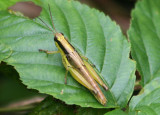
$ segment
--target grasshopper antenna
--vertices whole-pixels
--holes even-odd
[[[50,16],[51,18],[53,27],[56,33],[57,33],[57,32],[54,25],[52,15],[50,7],[50,5],[48,4]]]
[[[44,25],[45,23],[45,26],[49,28],[54,34],[56,32],[52,31],[54,30],[50,28],[41,18],[37,17]]]

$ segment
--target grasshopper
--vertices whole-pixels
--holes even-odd
[[[55,44],[58,49],[58,51],[51,51],[40,49],[39,50],[39,51],[44,52],[48,54],[51,54],[60,53],[62,57],[62,62],[64,66],[66,69],[65,79],[65,83],[67,83],[67,73],[70,72],[70,73],[74,79],[91,91],[92,93],[101,104],[104,105],[106,104],[107,100],[99,87],[97,83],[97,82],[106,90],[108,90],[108,88],[95,71],[90,63],[88,63],[87,59],[84,59],[84,57],[80,55],[64,36],[62,33],[58,33],[55,28],[53,21],[51,12],[50,7],[48,4],[50,16],[52,21],[52,26],[53,24],[54,32],[40,17],[39,19],[53,32],[54,36],[54,40]]]

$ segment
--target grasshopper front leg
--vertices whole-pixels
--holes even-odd
[[[60,51],[51,51],[40,49],[38,50],[41,52],[43,52],[47,54],[53,54],[60,53]],[[67,84],[67,79],[68,69],[72,66],[67,66],[65,76],[65,84]]]
[[[47,54],[53,54],[60,53],[60,51],[51,51],[40,49],[38,50],[41,52],[43,52]]]

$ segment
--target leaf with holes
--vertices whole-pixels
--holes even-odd
[[[52,23],[49,14],[48,4],[50,4],[51,10],[53,16],[53,20],[56,28],[58,32],[62,32],[67,37],[70,42],[76,49],[81,54],[86,57],[95,65],[97,69],[104,78],[110,89],[109,91],[102,90],[107,99],[108,99],[107,108],[120,107],[124,107],[127,103],[131,96],[133,91],[135,80],[135,63],[129,59],[130,45],[125,38],[117,25],[102,13],[96,10],[80,4],[79,2],[63,0],[49,0],[45,1],[41,1],[42,4],[37,4],[42,6],[43,9],[40,16],[52,29]],[[45,49],[51,51],[57,50],[56,46],[54,45],[53,34],[41,21],[37,19],[31,20],[27,18],[14,15],[6,12],[2,12],[0,16],[0,23],[1,27],[0,34],[0,41],[2,41],[11,47],[13,50],[11,57],[5,60],[8,64],[13,65],[20,74],[20,78],[25,85],[29,88],[37,89],[39,92],[49,94],[55,97],[64,101],[68,104],[75,104],[85,107],[104,108],[94,97],[89,91],[78,83],[68,74],[67,80],[67,84],[68,85],[64,84],[65,69],[62,63],[60,54],[52,55],[47,55],[38,51],[38,49]]]

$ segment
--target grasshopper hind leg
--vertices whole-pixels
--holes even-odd
[[[85,65],[89,71],[89,72],[98,83],[99,83],[107,92],[108,88],[99,76],[93,68],[88,62],[84,60]]]

